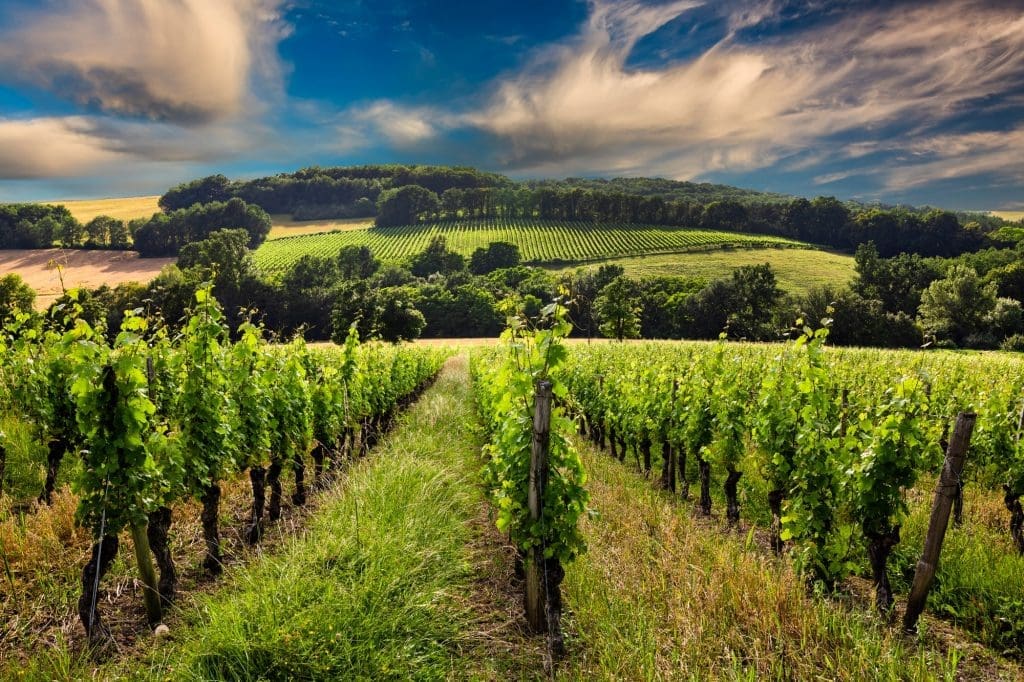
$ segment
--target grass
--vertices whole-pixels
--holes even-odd
[[[444,236],[450,248],[467,256],[477,248],[496,241],[506,241],[517,245],[525,262],[533,264],[563,265],[616,257],[646,255],[657,253],[701,252],[727,248],[756,248],[767,247],[813,249],[812,245],[776,237],[673,227],[538,220],[516,220],[491,219],[478,221],[458,221],[421,225],[347,230],[268,241],[255,252],[256,264],[267,272],[281,271],[304,255],[334,256],[344,246],[367,245],[383,262],[397,262],[422,251],[434,236]]]
[[[97,216],[104,215],[127,221],[138,218],[148,218],[161,210],[158,205],[159,195],[137,197],[55,201],[48,203],[61,204],[67,207],[74,217],[84,224]]]
[[[1019,676],[1020,670],[981,652],[963,661],[960,650],[925,630],[918,641],[903,638],[897,630],[882,626],[872,612],[859,604],[808,595],[804,582],[788,564],[758,552],[751,533],[730,533],[713,522],[691,518],[689,507],[654,489],[634,471],[581,444],[589,478],[592,514],[582,523],[590,550],[569,567],[563,591],[571,611],[570,630],[574,652],[562,676],[574,679],[827,679],[832,680],[895,679],[974,679]]]
[[[479,447],[463,358],[456,358],[369,458],[354,464],[338,487],[324,494],[306,529],[251,564],[231,571],[215,591],[199,595],[171,620],[174,642],[143,641],[106,666],[94,668],[63,641],[20,665],[22,679],[76,679],[82,677],[150,679],[496,679],[518,678],[536,667],[536,647],[520,646],[515,622],[509,622],[507,598],[486,599],[488,574],[510,561],[494,561],[501,552],[478,481]]]
[[[511,576],[511,557],[495,528],[478,481],[480,442],[463,357],[450,360],[437,383],[401,418],[400,424],[368,458],[350,467],[340,484],[318,498],[315,515],[299,531],[255,553],[248,564],[232,563],[225,580],[192,592],[171,619],[172,641],[138,640],[105,666],[86,660],[67,629],[50,628],[45,644],[7,666],[0,660],[0,677],[16,673],[22,679],[539,679],[544,676],[538,640],[522,635],[521,605]],[[1021,670],[930,617],[916,639],[881,624],[861,594],[827,599],[810,594],[788,561],[775,559],[762,550],[755,530],[728,531],[712,520],[691,517],[689,505],[653,489],[633,468],[579,443],[589,477],[590,513],[582,521],[589,551],[568,566],[563,586],[570,657],[559,668],[563,679],[1021,679]],[[76,569],[82,553],[73,537],[57,544],[45,544],[70,532],[70,494],[59,497],[57,507],[22,519],[21,549],[36,556],[35,566],[50,566],[51,577],[40,571],[38,590],[66,599],[73,589],[49,553],[69,557],[56,563]],[[969,545],[972,533],[951,532],[948,542],[955,547],[994,543],[1000,525],[998,507],[987,495],[969,493],[967,521],[988,529]],[[980,571],[987,554],[968,561],[955,551],[943,555],[943,570]],[[1019,573],[982,572],[989,585],[999,583],[1009,597],[1022,583]],[[123,558],[114,569],[107,592],[134,591]],[[39,635],[27,621],[0,620],[6,628],[19,627],[7,644]],[[979,584],[946,584],[946,587],[969,595]],[[906,541],[916,543],[914,522],[908,522]],[[14,557],[18,576],[26,569],[25,557]]]
[[[816,286],[825,285],[842,286],[855,276],[854,259],[850,256],[833,252],[805,249],[763,249],[727,249],[697,253],[662,254],[613,259],[587,264],[588,269],[607,264],[622,266],[627,275],[632,277],[677,276],[700,277],[710,281],[729,277],[733,269],[742,266],[769,263],[776,275],[780,287],[790,293],[801,294]],[[564,266],[550,269],[555,272],[573,271],[579,266]]]

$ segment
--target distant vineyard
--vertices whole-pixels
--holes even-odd
[[[498,241],[517,244],[525,262],[536,263],[578,262],[624,256],[734,248],[758,248],[773,247],[812,248],[808,244],[779,237],[673,227],[562,221],[493,219],[482,221],[456,221],[436,224],[353,230],[284,238],[265,243],[255,252],[256,262],[265,271],[282,270],[304,255],[331,256],[347,245],[368,245],[377,257],[386,262],[396,262],[422,251],[435,235],[445,235],[449,247],[468,256],[476,248]]]

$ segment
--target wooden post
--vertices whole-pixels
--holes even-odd
[[[542,519],[544,491],[547,481],[548,454],[549,450],[552,385],[548,380],[537,383],[534,406],[534,416],[528,492],[528,508],[532,522]],[[527,564],[526,589],[526,614],[529,625],[536,632],[547,632],[543,583],[544,560],[542,547],[538,545],[533,548]]]
[[[957,417],[935,493],[928,530],[921,559],[917,566],[903,621],[904,630],[911,633],[916,632],[918,619],[923,611],[928,593],[934,579],[949,518],[977,415],[973,413],[960,413]]]
[[[162,610],[156,574],[152,559],[150,547],[145,524],[131,525],[131,531],[134,547],[135,556],[143,586],[143,593],[149,625],[154,626],[162,621]]]

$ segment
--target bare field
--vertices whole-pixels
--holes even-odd
[[[159,196],[152,196],[79,200],[61,200],[46,203],[63,205],[68,208],[72,215],[82,223],[86,223],[97,216],[104,215],[125,221],[140,218],[147,218],[160,211],[158,204]]]
[[[0,276],[16,272],[37,292],[36,307],[42,309],[46,307],[61,295],[63,278],[63,288],[89,287],[94,288],[104,284],[112,286],[131,281],[146,283],[155,277],[164,266],[175,262],[176,258],[155,258],[141,259],[135,252],[117,251],[44,249],[40,250],[0,250]]]
[[[1007,221],[1017,221],[1024,220],[1024,211],[990,211],[989,213],[992,215]]]

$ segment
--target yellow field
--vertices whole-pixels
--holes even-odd
[[[742,266],[769,263],[775,273],[780,287],[787,292],[797,294],[805,293],[814,286],[828,284],[840,286],[850,281],[855,275],[853,256],[825,251],[802,249],[738,249],[693,253],[669,254],[620,258],[586,264],[588,268],[595,268],[605,264],[621,265],[628,276],[637,277],[668,276],[696,276],[711,280],[729,277],[733,269]],[[569,266],[552,270],[558,272],[576,270],[579,266]]]
[[[138,197],[56,201],[47,203],[61,204],[67,207],[75,218],[84,224],[101,214],[126,221],[138,218],[148,218],[153,214],[160,211],[158,204],[159,196]]]
[[[1024,219],[1024,211],[989,211],[990,214],[1008,221],[1019,221]]]

